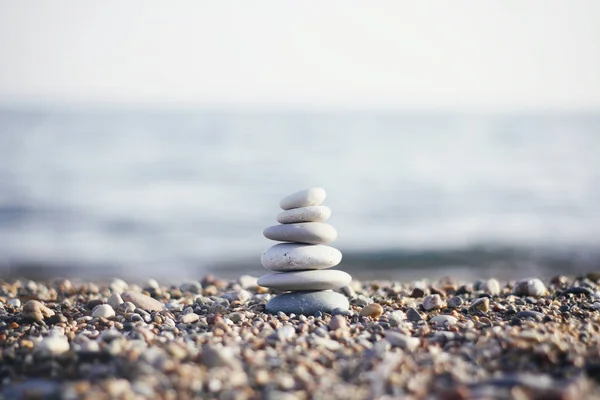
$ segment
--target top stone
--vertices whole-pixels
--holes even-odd
[[[324,201],[326,197],[326,192],[323,188],[316,187],[300,191],[287,196],[282,199],[279,204],[283,210],[287,210],[301,207],[314,206],[320,205]]]

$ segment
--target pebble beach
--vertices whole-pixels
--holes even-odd
[[[304,315],[265,313],[265,305],[278,291],[258,286],[256,277],[243,276],[233,281],[210,276],[176,285],[164,285],[152,279],[132,284],[119,279],[99,283],[60,279],[43,281],[15,280],[0,283],[0,397],[4,399],[334,399],[587,399],[600,398],[600,274],[592,273],[585,276],[500,282],[495,279],[459,283],[448,277],[438,281],[355,281],[337,291],[349,300],[350,309]]]

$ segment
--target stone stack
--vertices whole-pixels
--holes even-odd
[[[346,310],[350,307],[346,297],[331,290],[348,285],[351,280],[351,276],[342,271],[325,270],[339,264],[342,258],[341,252],[335,248],[324,245],[335,240],[337,236],[336,228],[324,222],[331,216],[331,209],[321,205],[327,195],[323,188],[311,188],[288,195],[280,201],[280,206],[284,211],[278,214],[277,221],[281,224],[266,228],[263,233],[266,238],[286,243],[277,244],[264,251],[261,257],[262,266],[273,272],[263,276],[257,281],[260,286],[288,292],[272,298],[266,305],[267,312],[274,313],[279,312],[312,315],[318,312],[330,313],[335,309]]]

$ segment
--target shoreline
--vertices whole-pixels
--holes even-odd
[[[577,277],[600,269],[600,252],[590,248],[542,248],[526,247],[474,246],[465,248],[421,250],[389,249],[362,251],[344,250],[341,264],[336,267],[349,273],[357,279],[366,280],[381,279],[406,281],[427,277],[431,279],[440,279],[449,275],[456,279],[471,280],[494,277],[509,281],[534,276],[546,278],[563,273]],[[193,261],[174,266],[167,263],[151,266],[136,266],[111,263],[87,263],[29,260],[25,257],[0,262],[0,279],[45,279],[57,277],[106,281],[114,277],[135,281],[151,278],[162,279],[174,284],[208,274],[212,274],[229,279],[234,279],[243,274],[259,276],[265,272],[257,255],[243,257],[236,257],[206,264]]]
[[[250,276],[227,280],[210,276],[176,285],[164,285],[152,279],[138,286],[119,280],[75,283],[69,280],[1,282],[0,291],[0,394],[5,398],[69,398],[76,399],[117,398],[132,399],[145,398],[294,399],[327,398],[368,399],[398,396],[409,399],[528,398],[588,399],[600,397],[600,272],[578,279],[559,275],[544,281],[507,282],[494,280],[462,281],[446,278],[438,281],[422,280],[411,282],[385,281],[355,282],[340,291],[350,299],[350,313],[334,315],[319,313],[309,316],[264,313],[264,305],[275,292],[258,286]]]

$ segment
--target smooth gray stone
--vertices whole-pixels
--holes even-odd
[[[342,253],[338,250],[332,247],[323,245],[315,245],[291,243],[282,243],[270,247],[264,251],[261,257],[261,263],[267,269],[280,272],[285,271],[326,269],[339,264],[342,259]]]
[[[331,313],[334,309],[349,310],[349,303],[346,297],[338,293],[330,291],[314,291],[312,292],[292,292],[279,295],[271,299],[266,305],[266,311],[273,314],[278,312],[299,314],[308,315],[306,316],[314,315],[317,311]]]
[[[261,286],[279,290],[304,291],[326,290],[339,288],[350,283],[352,277],[345,272],[336,270],[311,270],[307,271],[285,272],[276,272],[262,276],[257,282]]]
[[[263,233],[266,238],[277,241],[288,242],[312,244],[325,244],[334,241],[337,237],[337,230],[327,223],[317,222],[306,222],[291,224],[277,225],[266,228]]]
[[[282,224],[287,224],[303,222],[325,222],[331,215],[331,209],[326,206],[309,206],[305,207],[297,208],[280,212],[277,217],[277,221]]]
[[[319,205],[325,200],[326,196],[326,192],[323,188],[317,187],[311,188],[296,192],[285,197],[281,200],[279,204],[282,209],[285,210],[302,207]]]

